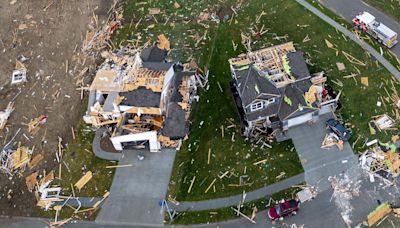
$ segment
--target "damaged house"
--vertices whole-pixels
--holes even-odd
[[[110,139],[115,149],[120,150],[141,145],[147,145],[151,152],[158,152],[163,147],[177,147],[182,139],[187,136],[189,129],[188,120],[191,104],[196,94],[195,72],[183,71],[183,66],[166,61],[169,48],[169,43],[162,34],[159,38],[159,44],[150,48],[146,48],[142,51],[125,48],[111,53],[102,53],[106,60],[100,67],[90,87],[90,93],[87,113],[84,117],[85,122],[97,127],[107,126],[111,135]]]
[[[307,122],[316,120],[319,116],[332,111],[335,111],[338,106],[339,95],[336,95],[332,88],[325,84],[326,80],[322,72],[311,76],[305,62],[302,52],[296,51],[292,42],[287,43],[240,55],[229,60],[231,70],[233,79],[232,84],[232,88],[235,99],[243,124],[243,132],[244,136],[252,138],[262,134],[269,134],[274,133],[275,136],[282,136],[290,128]]]

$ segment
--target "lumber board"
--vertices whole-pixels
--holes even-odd
[[[81,177],[81,179],[76,182],[74,186],[78,188],[79,192],[88,182],[89,181],[90,181],[93,175],[91,171],[88,171],[85,175]]]

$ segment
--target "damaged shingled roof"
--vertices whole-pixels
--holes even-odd
[[[267,109],[263,109],[246,114],[247,120],[254,120],[264,116],[270,116],[276,113],[281,120],[298,116],[316,110],[307,106],[304,97],[304,93],[307,92],[312,84],[308,79],[310,75],[308,68],[303,57],[303,53],[299,51],[291,52],[286,55],[289,61],[290,71],[291,75],[297,80],[283,87],[279,88],[265,76],[260,73],[253,64],[235,69],[238,87],[243,105],[245,107],[249,105],[257,99],[264,99],[275,98],[275,103],[269,105]]]
[[[177,103],[173,102],[171,102],[168,107],[167,116],[162,129],[161,131],[162,135],[166,136],[173,140],[184,138],[188,133],[189,129],[186,122],[185,116],[185,112]]]

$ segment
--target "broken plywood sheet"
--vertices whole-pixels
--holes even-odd
[[[361,77],[361,84],[366,85],[364,86],[369,86],[369,82],[368,77]]]
[[[149,8],[149,14],[151,15],[155,15],[160,14],[161,11],[160,8]]]
[[[38,154],[34,156],[29,163],[28,166],[30,169],[34,168],[36,166],[43,160],[44,156],[42,154]]]
[[[78,188],[79,191],[90,181],[93,175],[91,171],[88,171],[81,179],[76,182],[74,186]]]
[[[122,90],[122,86],[118,84],[115,80],[116,75],[117,77],[117,72],[116,72],[112,70],[99,70],[96,75],[91,85],[89,90],[91,91],[95,91],[97,90],[105,92],[117,91],[118,92]]]
[[[339,71],[341,71],[345,70],[345,66],[344,63],[340,62],[336,62],[337,67]]]
[[[162,34],[158,36],[158,42],[157,47],[161,49],[163,49],[169,51],[170,49],[170,43],[169,41],[164,34]]]
[[[32,192],[34,190],[37,183],[38,172],[36,172],[26,177],[26,184],[29,191]]]
[[[373,225],[390,213],[391,213],[392,210],[390,206],[386,201],[385,203],[384,203],[380,205],[373,211],[367,216],[367,221],[369,226],[371,226]]]

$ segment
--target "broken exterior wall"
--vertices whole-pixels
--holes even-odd
[[[190,112],[190,107],[197,90],[195,72],[184,72],[183,67],[163,61],[166,55],[164,50],[155,46],[144,50],[141,55],[138,50],[125,48],[112,53],[103,53],[103,57],[107,58],[100,68],[90,88],[91,92],[88,105],[88,111],[84,118],[85,122],[96,127],[109,126],[110,138],[116,150],[122,150],[124,145],[129,146],[143,145],[142,141],[149,142],[152,153],[160,149],[159,137],[163,147],[178,146],[181,139],[185,138],[188,133],[188,120]],[[150,132],[157,132],[156,137],[147,138],[142,140],[138,139]],[[166,45],[164,40],[162,45]],[[157,140],[157,145],[154,138]]]

